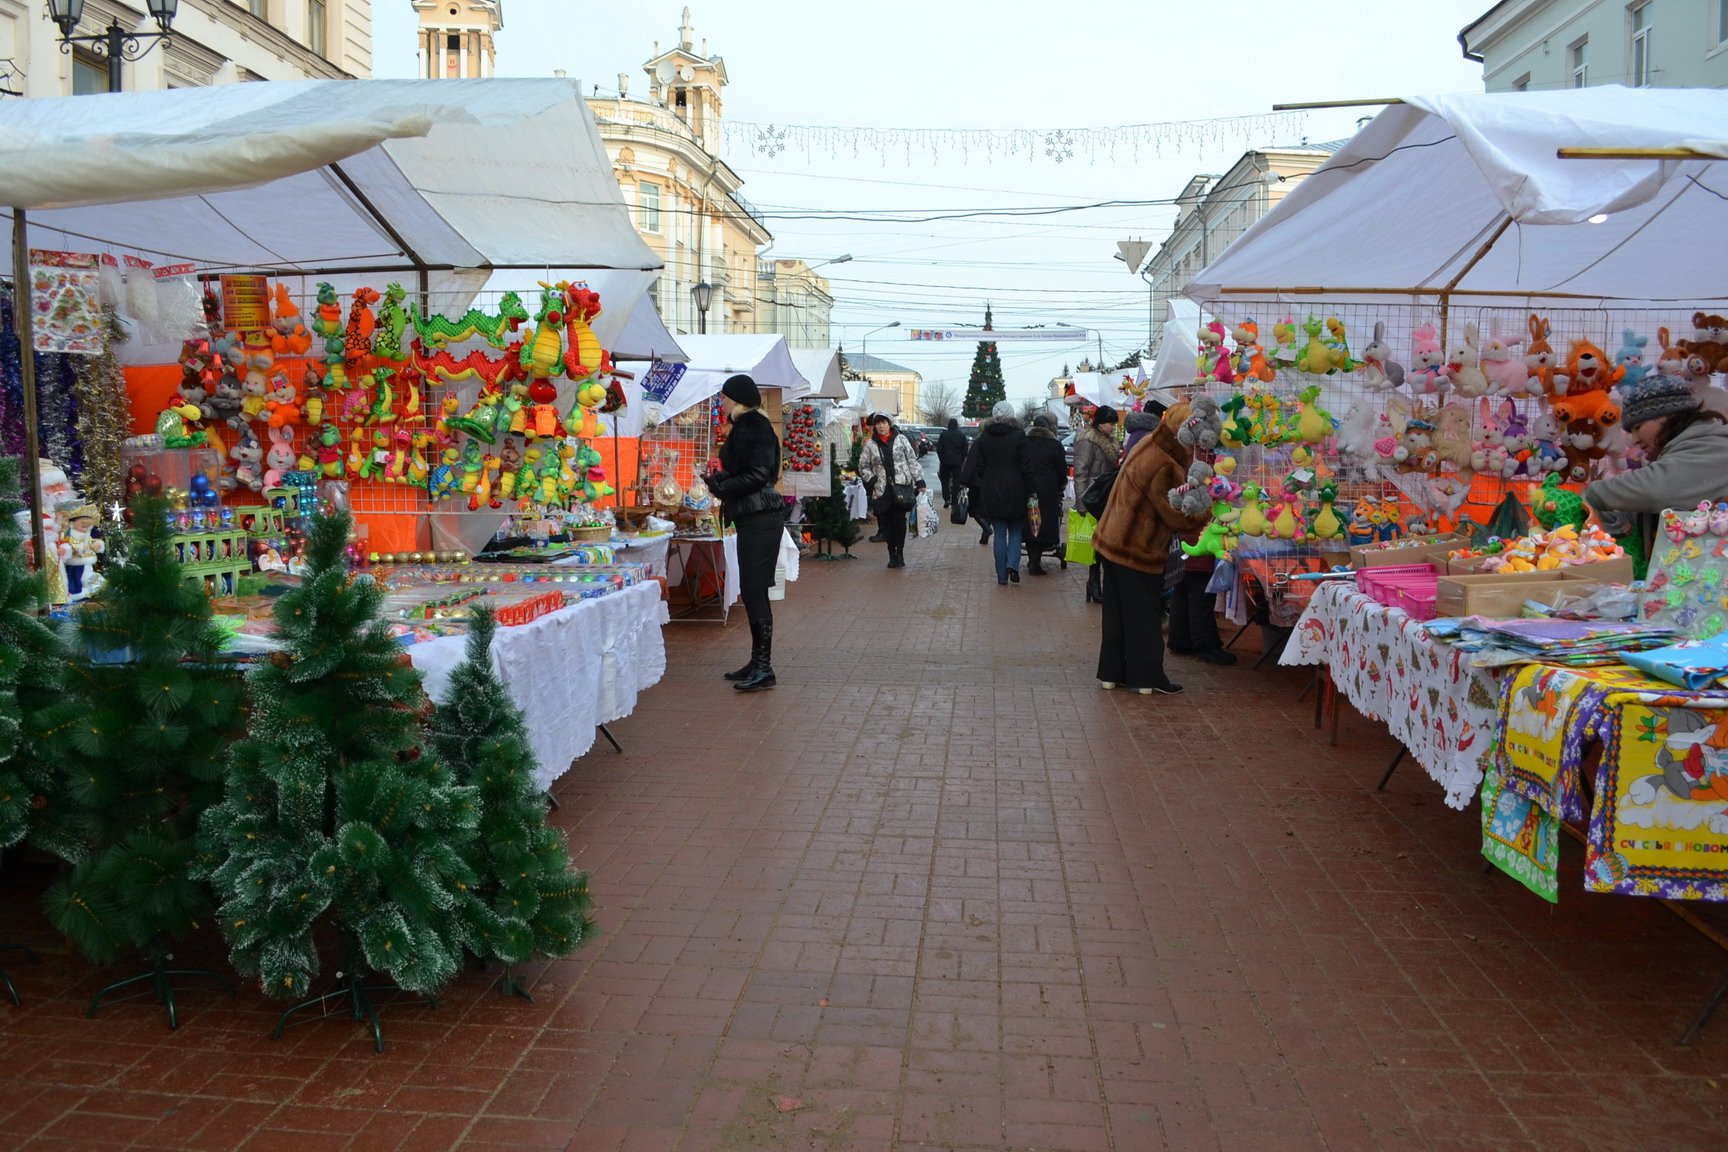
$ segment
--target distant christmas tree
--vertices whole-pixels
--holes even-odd
[[[1005,384],[995,341],[981,341],[972,364],[967,391],[962,410],[965,417],[971,419],[982,419],[989,416],[994,406],[1005,399]],[[987,331],[993,328],[992,311],[987,307],[984,327]]]
[[[20,460],[0,457],[0,850],[29,837],[53,851],[75,851],[77,843],[54,800],[58,784],[51,757],[33,723],[52,702],[63,675],[64,659],[58,637],[36,613],[48,603],[43,579],[27,570],[23,535],[15,515],[26,507],[16,496],[20,490]]]
[[[830,462],[831,487],[829,495],[811,501],[812,512],[809,523],[814,537],[818,541],[830,541],[842,548],[842,557],[851,555],[848,547],[859,538],[860,533],[850,514],[839,477],[840,468],[837,459]]]
[[[426,702],[419,675],[378,615],[384,593],[370,577],[350,575],[347,565],[348,516],[313,519],[302,583],[277,599],[273,615],[281,648],[248,675],[252,704],[246,737],[231,749],[225,801],[207,810],[200,824],[200,860],[219,897],[218,918],[238,971],[259,978],[265,994],[279,999],[306,995],[321,966],[313,937],[321,923],[332,922],[342,938],[341,988],[320,999],[346,998],[354,1018],[374,1017],[365,980],[367,970],[388,975],[399,988],[431,994],[457,973],[463,951],[499,934],[500,926],[471,893],[479,878],[463,858],[480,819],[476,789],[455,785],[448,771],[421,748],[420,717]]]
[[[72,873],[48,889],[44,902],[50,921],[94,963],[111,963],[128,947],[141,950],[151,963],[151,973],[123,983],[150,980],[177,1024],[167,963],[172,945],[209,920],[213,907],[208,888],[192,876],[197,819],[221,794],[225,752],[243,724],[243,686],[237,670],[218,655],[224,639],[202,586],[187,581],[176,552],[166,499],[137,502],[125,561],[111,565],[99,598],[82,604],[74,634],[79,643],[69,666],[64,697],[50,712],[71,819],[87,847]]]
[[[497,622],[488,608],[474,611],[466,643],[466,659],[452,671],[444,702],[435,708],[430,723],[430,748],[461,783],[478,792],[480,812],[478,834],[461,850],[469,869],[479,878],[473,889],[499,920],[495,931],[485,939],[483,956],[511,965],[523,962],[535,951],[555,957],[572,953],[593,933],[587,873],[572,871],[564,832],[546,824],[549,802],[534,780],[537,762],[528,739],[522,710],[511,700],[493,668],[490,653]],[[504,990],[521,993],[507,973]]]

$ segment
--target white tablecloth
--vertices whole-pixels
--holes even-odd
[[[1469,805],[1483,777],[1483,760],[1492,754],[1499,685],[1490,671],[1470,665],[1464,652],[1433,638],[1402,609],[1381,605],[1357,590],[1353,581],[1338,580],[1321,583],[1298,621],[1278,663],[1282,665],[1326,664],[1332,682],[1363,716],[1384,722],[1391,733],[1446,791],[1446,804],[1461,809]]]
[[[583,600],[525,625],[499,629],[492,648],[493,663],[513,700],[525,711],[529,739],[538,761],[535,783],[546,789],[594,744],[597,726],[631,714],[640,692],[659,682],[667,665],[661,626],[669,618],[658,583],[645,583],[595,599]],[[423,673],[427,694],[440,701],[453,671],[464,657],[466,637],[450,636],[414,645],[407,650],[413,665]]]
[[[738,570],[737,538],[735,534],[723,536],[722,543],[723,564],[724,568],[721,607],[723,620],[730,606],[740,600],[740,585]],[[797,545],[788,531],[783,530],[780,551],[775,564],[784,569],[785,581],[789,583],[798,580],[800,573],[800,558]],[[680,543],[713,543],[712,538],[684,538]],[[688,565],[687,552],[681,563]]]
[[[639,563],[645,565],[650,576],[665,577],[667,558],[672,537],[668,534],[633,540],[623,544],[613,543],[617,562],[622,563]],[[552,561],[552,566],[578,566],[588,561],[576,556],[572,556]]]

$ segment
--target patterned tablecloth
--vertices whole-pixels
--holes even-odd
[[[668,617],[659,583],[650,581],[598,598],[583,600],[518,627],[499,628],[492,650],[493,662],[511,698],[526,714],[529,739],[538,760],[535,782],[545,789],[594,743],[597,726],[630,715],[640,692],[659,682],[667,667],[661,627]],[[435,701],[442,698],[454,668],[464,657],[466,636],[449,636],[411,646],[406,650],[413,665],[423,673],[425,690]]]
[[[1351,580],[1323,581],[1299,619],[1279,662],[1283,665],[1326,664],[1332,682],[1362,715],[1384,722],[1413,758],[1444,788],[1449,807],[1466,808],[1478,789],[1492,746],[1499,686],[1489,670],[1472,667],[1465,653],[1434,639],[1402,610],[1381,605],[1358,591]]]

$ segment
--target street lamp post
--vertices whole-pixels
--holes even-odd
[[[48,0],[49,15],[61,30],[60,46],[63,53],[70,53],[74,44],[87,44],[107,61],[109,91],[120,92],[123,86],[122,62],[140,60],[154,46],[148,42],[160,40],[166,42],[171,39],[171,26],[177,12],[178,0],[146,0],[147,10],[162,31],[156,32],[126,31],[114,17],[102,33],[75,35],[74,30],[82,18],[85,5],[84,0]]]
[[[878,332],[899,327],[901,322],[897,320],[866,332],[861,339],[861,360],[867,364],[868,356],[867,347],[868,337]],[[862,367],[859,371],[868,378],[868,367]]]
[[[692,285],[691,292],[698,315],[698,334],[706,334],[706,318],[711,302],[713,290],[713,285],[705,281]]]

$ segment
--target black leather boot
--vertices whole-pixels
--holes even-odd
[[[1103,599],[1101,592],[1101,568],[1095,564],[1089,566],[1086,590],[1086,603],[1102,603]]]
[[[903,546],[890,546],[889,551],[889,559],[887,567],[891,569],[905,568]]]
[[[982,527],[979,545],[988,545],[991,537],[991,528],[987,523]]]
[[[1043,566],[1041,560],[1043,552],[1041,548],[1034,547],[1028,549],[1028,564],[1027,568],[1028,574],[1036,576],[1046,575],[1047,571]]]
[[[754,635],[753,657],[750,676],[734,684],[735,691],[750,692],[776,687],[776,677],[771,665],[773,623],[771,619],[760,623],[758,632]]]
[[[755,666],[756,655],[760,642],[759,637],[760,625],[758,621],[751,618],[748,622],[751,634],[752,644],[752,653],[750,659],[738,670],[724,673],[724,678],[728,681],[742,681],[749,678]]]

